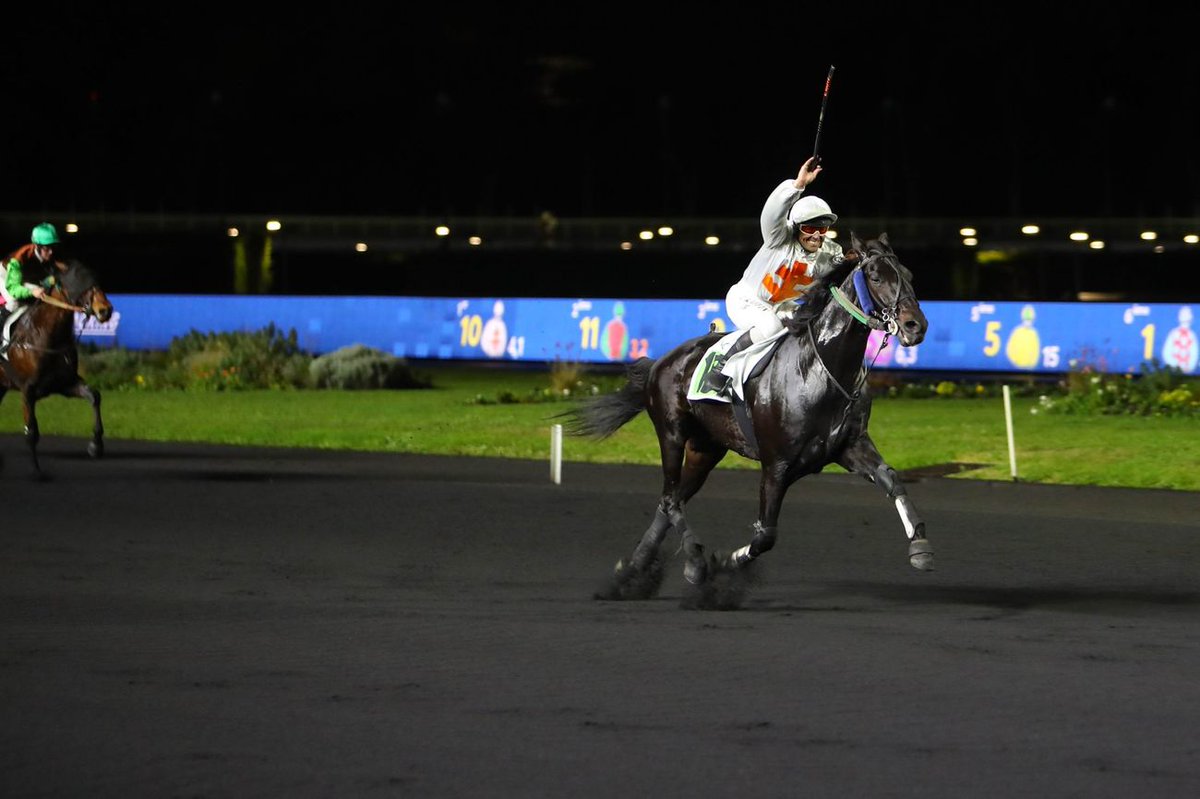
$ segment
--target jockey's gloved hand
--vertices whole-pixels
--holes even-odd
[[[843,260],[846,262],[854,263],[861,259],[861,254],[856,249],[847,249],[843,254]]]
[[[802,331],[814,315],[810,303],[806,302],[804,298],[799,298],[784,301],[775,306],[776,315],[785,327],[794,334]]]

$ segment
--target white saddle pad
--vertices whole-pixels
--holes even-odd
[[[732,391],[744,402],[743,386],[746,378],[770,350],[775,342],[781,337],[788,334],[786,327],[769,338],[753,344],[742,351],[731,356],[721,371],[732,379]],[[692,376],[687,397],[690,400],[708,400],[729,403],[733,400],[728,394],[720,394],[704,389],[701,384],[714,359],[723,354],[738,340],[745,331],[738,330],[727,334],[709,348],[699,362]]]

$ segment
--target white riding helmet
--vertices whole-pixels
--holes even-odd
[[[791,208],[788,215],[788,225],[793,228],[803,223],[813,223],[832,226],[836,223],[838,217],[824,200],[814,195],[803,195]]]

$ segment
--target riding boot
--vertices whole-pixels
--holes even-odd
[[[716,357],[711,367],[701,381],[700,388],[705,391],[721,394],[727,390],[731,382],[731,378],[724,374],[722,370],[731,356],[746,349],[753,343],[750,331],[746,330],[734,343],[727,352]]]
[[[0,306],[0,357],[6,357],[10,342],[8,337],[3,336],[3,329],[13,311],[6,306]]]

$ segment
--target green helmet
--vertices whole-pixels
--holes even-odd
[[[44,246],[58,244],[59,241],[55,227],[49,223],[42,223],[33,228],[31,238],[33,244]]]

